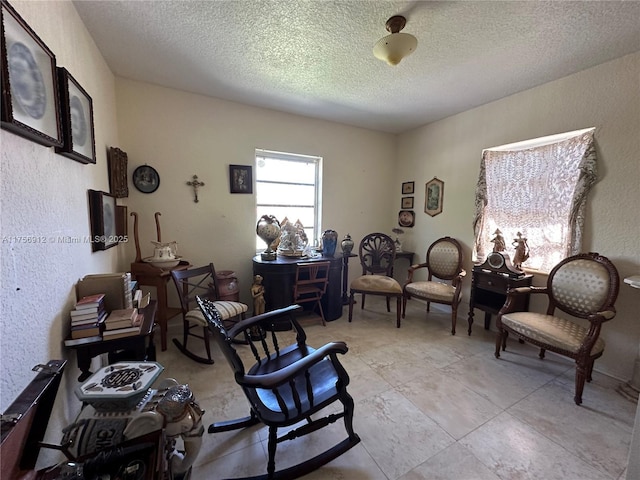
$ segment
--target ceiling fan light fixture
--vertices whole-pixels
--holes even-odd
[[[410,34],[400,32],[406,23],[406,19],[401,16],[392,16],[386,23],[386,28],[391,34],[382,38],[374,45],[373,52],[375,57],[393,66],[399,64],[401,60],[415,51],[418,43],[416,37]]]

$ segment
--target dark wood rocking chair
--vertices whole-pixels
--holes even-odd
[[[219,290],[216,272],[213,263],[208,265],[186,270],[175,270],[171,272],[180,300],[183,319],[183,341],[181,342],[174,338],[173,342],[181,352],[196,362],[207,364],[213,364],[209,341],[209,331],[207,323],[196,303],[196,296],[202,296],[214,301],[219,312],[224,321],[228,325],[245,318],[248,307],[245,303],[220,300]],[[187,343],[190,336],[203,339],[207,357],[200,356],[189,349]]]
[[[316,350],[306,344],[306,334],[294,316],[302,308],[296,305],[272,311],[241,321],[229,330],[225,328],[213,302],[198,297],[197,301],[207,321],[211,333],[227,359],[235,375],[235,380],[242,389],[250,404],[250,414],[245,418],[212,424],[207,432],[214,433],[247,427],[260,423],[269,426],[267,474],[242,479],[293,479],[310,473],[341,455],[360,442],[360,438],[353,430],[354,401],[346,389],[350,378],[338,359],[338,354],[344,354],[349,350],[344,342],[331,342]],[[340,419],[344,421],[347,437],[335,446],[299,464],[277,471],[275,467],[276,444],[312,433]],[[233,338],[243,335],[257,362],[247,370],[234,347]],[[279,331],[271,328],[273,322],[289,321],[296,334],[296,343],[285,346],[280,345],[277,336],[292,333]],[[343,404],[343,411],[329,414],[324,417],[312,420],[311,416],[338,400]],[[278,438],[278,428],[294,425],[303,421],[307,422]]]

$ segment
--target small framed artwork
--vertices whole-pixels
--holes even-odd
[[[117,198],[123,198],[128,197],[128,185],[127,178],[128,158],[127,153],[115,147],[109,147],[107,158],[108,163],[109,179],[110,193]]]
[[[443,211],[443,202],[444,182],[434,177],[433,179],[426,183],[425,192],[425,213],[431,216],[435,216]]]
[[[414,205],[414,197],[403,197],[401,201],[401,209],[413,209]]]
[[[252,176],[252,166],[242,165],[229,165],[230,193],[244,193],[251,194],[253,185]]]
[[[58,77],[60,92],[61,114],[63,133],[63,147],[56,147],[56,152],[62,155],[85,164],[96,164],[96,159],[92,99],[88,94],[65,68],[58,67]]]
[[[401,210],[398,215],[398,224],[402,227],[413,227],[415,223],[415,215],[414,211],[410,210]]]
[[[89,204],[91,228],[91,239],[92,251],[105,250],[117,245],[121,238],[116,228],[117,218],[116,199],[111,195],[102,191],[89,190]]]
[[[1,127],[43,145],[59,147],[63,145],[63,139],[58,98],[58,85],[55,56],[36,34],[10,5],[3,0],[1,4],[0,22],[2,26],[2,53],[0,57],[2,85]]]
[[[136,168],[133,173],[132,180],[136,189],[143,193],[153,193],[159,188],[160,178],[158,172],[152,167],[147,165],[143,165]]]
[[[414,192],[415,182],[405,182],[403,183],[402,184],[402,195],[405,195],[414,194]]]

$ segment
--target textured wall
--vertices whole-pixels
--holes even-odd
[[[482,149],[547,135],[591,127],[596,127],[595,138],[598,157],[598,180],[589,197],[583,251],[596,251],[610,258],[618,269],[622,278],[640,272],[640,219],[637,212],[640,199],[640,163],[637,158],[640,147],[640,53],[636,53],[425,126],[399,136],[398,172],[406,178],[414,178],[422,187],[416,200],[419,205],[424,201],[424,182],[436,176],[445,182],[444,212],[433,218],[421,212],[417,217],[417,223],[406,239],[407,246],[424,256],[428,245],[440,236],[451,235],[461,240],[466,248],[466,267],[469,273],[472,265],[470,255],[473,238],[474,199]],[[602,329],[607,345],[603,358],[596,362],[596,368],[626,380],[630,378],[639,343],[640,329],[637,294],[622,283],[616,307],[619,315]],[[461,315],[466,315],[471,281],[469,277],[465,282],[464,300]],[[482,322],[482,312],[477,311],[475,326]],[[546,277],[537,276],[535,283],[546,282]]]
[[[84,165],[56,154],[53,148],[47,148],[4,130],[0,130],[1,152],[0,183],[1,233],[0,348],[0,407],[3,411],[34,377],[31,367],[50,359],[69,358],[69,362],[53,419],[53,425],[67,424],[80,405],[72,392],[78,375],[74,353],[65,349],[62,342],[68,332],[68,314],[75,300],[73,286],[83,274],[113,271],[117,265],[118,248],[92,254],[90,244],[58,243],[58,236],[80,237],[90,235],[87,189],[108,190],[106,147],[117,143],[114,79],[70,2],[29,2],[11,1],[14,7],[56,55],[58,66],[65,66],[93,98],[97,157],[97,165]],[[29,236],[43,239],[46,243],[18,243],[11,240],[13,236]],[[60,441],[60,431],[54,427],[52,441]]]
[[[397,208],[400,184],[394,181],[395,136],[354,127],[261,109],[118,78],[116,82],[121,146],[128,153],[130,174],[137,166],[147,163],[157,169],[161,179],[159,190],[152,194],[142,194],[132,187],[127,201],[130,209],[139,213],[140,243],[143,257],[153,254],[153,245],[149,242],[156,239],[154,212],[161,211],[162,241],[177,241],[180,254],[197,266],[213,261],[218,270],[235,270],[239,277],[242,300],[249,303],[252,268],[251,258],[255,255],[255,195],[229,194],[228,164],[254,165],[255,148],[322,156],[323,160],[323,186],[322,229],[335,229],[341,237],[348,233],[358,240],[374,229],[389,232],[394,224],[390,219]],[[206,185],[199,189],[199,203],[193,202],[193,190],[185,184],[195,173]],[[135,256],[132,241],[127,247],[131,259]]]

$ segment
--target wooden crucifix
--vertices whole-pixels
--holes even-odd
[[[202,186],[206,186],[204,182],[200,182],[197,175],[193,175],[193,179],[192,181],[188,181],[185,183],[189,186],[193,187],[194,191],[194,202],[197,203],[199,202],[198,195],[198,188]]]

